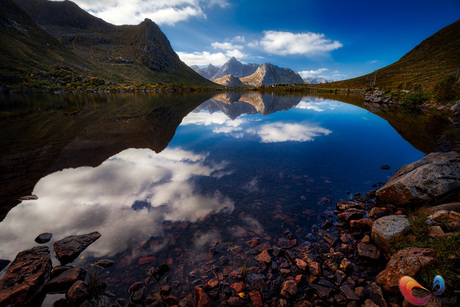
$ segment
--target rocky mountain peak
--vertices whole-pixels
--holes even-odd
[[[277,66],[270,63],[265,63],[258,68],[252,75],[240,79],[245,84],[252,86],[268,86],[278,84],[303,84],[304,82],[298,73],[288,68],[281,68]]]

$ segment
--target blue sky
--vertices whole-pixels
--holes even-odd
[[[210,63],[220,66],[233,55],[242,62],[262,64],[268,62],[283,67],[287,67],[299,72],[304,77],[324,77],[335,80],[357,77],[393,63],[426,38],[460,18],[460,0],[390,0],[386,1],[338,0],[287,0],[283,1],[261,0],[244,1],[240,0],[73,0],[82,8],[107,21],[116,24],[138,24],[145,18],[150,18],[160,26],[183,61],[190,65],[204,66]]]

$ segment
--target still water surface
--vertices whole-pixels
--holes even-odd
[[[421,158],[424,154],[401,137],[387,121],[360,107],[335,100],[309,96],[283,96],[255,93],[220,93],[212,98],[203,96],[174,96],[128,95],[110,96],[87,102],[81,97],[65,98],[49,103],[43,102],[39,112],[30,97],[26,107],[15,101],[7,111],[14,114],[2,122],[3,170],[14,175],[3,175],[3,183],[24,194],[34,193],[39,199],[20,202],[11,209],[0,223],[0,259],[13,259],[18,252],[35,246],[34,239],[39,233],[50,232],[55,235],[49,245],[65,236],[99,231],[103,236],[88,248],[73,264],[87,268],[99,258],[115,260],[115,266],[101,273],[108,282],[109,290],[121,297],[127,297],[126,290],[133,282],[145,279],[148,269],[166,262],[171,267],[167,282],[182,281],[176,293],[190,293],[192,287],[185,282],[192,270],[208,269],[222,255],[226,255],[235,269],[241,267],[248,256],[238,252],[245,242],[256,236],[274,245],[288,228],[301,243],[320,217],[331,213],[337,200],[350,198],[350,193],[365,193],[379,182],[384,182],[401,166]],[[213,257],[209,251],[210,247],[216,247],[221,253]],[[24,129],[13,137],[10,129]],[[391,165],[391,170],[381,170],[381,164]],[[20,189],[25,185],[31,185],[31,191]],[[40,114],[31,116],[31,109]]]

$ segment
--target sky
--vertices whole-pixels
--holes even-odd
[[[209,64],[220,66],[233,56],[244,63],[270,63],[295,70],[303,77],[323,77],[329,80],[341,80],[355,77],[370,73],[396,61],[429,36],[460,18],[460,0],[379,0],[375,1],[363,0],[287,0],[281,1],[267,0],[94,0],[72,0],[88,12],[116,25],[129,24],[140,24],[146,17],[157,23],[168,38],[173,48],[186,64],[203,67]]]

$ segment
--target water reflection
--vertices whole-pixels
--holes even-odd
[[[36,235],[43,232],[51,232],[61,237],[68,235],[85,233],[97,230],[101,232],[103,239],[96,242],[89,250],[97,257],[106,257],[125,251],[134,253],[133,257],[139,257],[139,251],[135,248],[139,243],[152,237],[163,235],[163,222],[197,222],[210,214],[224,210],[228,212],[234,209],[233,201],[216,190],[211,193],[200,192],[193,181],[199,177],[219,178],[229,173],[225,161],[217,164],[207,161],[207,154],[197,154],[177,148],[165,150],[159,154],[147,149],[132,149],[126,150],[110,158],[97,167],[82,167],[74,169],[65,169],[42,178],[34,188],[34,192],[40,199],[33,201],[25,201],[10,211],[8,215],[0,225],[0,258],[13,259],[18,250],[29,248]],[[142,250],[142,255],[152,254],[167,245],[165,240],[161,245]]]

